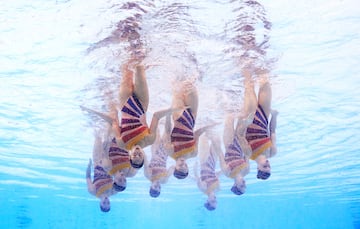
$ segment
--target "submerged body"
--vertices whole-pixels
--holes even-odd
[[[208,129],[214,125],[214,124],[203,127],[198,129],[194,131],[198,108],[198,94],[197,89],[193,83],[187,82],[182,82],[180,88],[173,95],[173,107],[185,107],[187,108],[173,113],[173,118],[174,126],[171,132],[171,138],[170,143],[167,147],[167,152],[170,157],[174,159],[176,163],[174,172],[174,176],[179,179],[183,179],[187,177],[189,172],[188,167],[186,160],[190,158],[196,157],[198,153],[198,140],[201,135]]]
[[[147,179],[151,182],[151,184],[149,192],[150,196],[155,198],[159,196],[161,191],[161,185],[166,183],[173,172],[175,167],[171,166],[167,169],[167,160],[168,156],[166,147],[170,140],[171,125],[171,121],[170,116],[166,116],[165,128],[164,129],[164,133],[161,138],[159,133],[157,134],[157,138],[153,145],[152,144],[151,150],[152,154],[150,162],[147,162],[146,157],[145,159],[144,174]]]
[[[220,181],[218,175],[219,173],[216,172],[216,165],[217,159],[216,148],[211,141],[211,144],[207,138],[208,137],[202,136],[201,139],[199,156],[200,168],[200,174],[199,176],[195,168],[194,172],[197,183],[198,188],[207,196],[207,200],[204,204],[204,207],[211,211],[216,209],[217,205],[216,193],[220,187]]]
[[[253,119],[246,131],[246,138],[251,148],[251,152],[250,159],[256,161],[258,170],[257,179],[268,179],[271,173],[271,167],[268,158],[272,157],[277,153],[276,142],[276,136],[275,132],[278,112],[271,109],[272,92],[267,73],[266,72],[259,75],[259,89],[257,99],[255,93],[252,94],[251,103],[248,104],[246,109],[250,111],[254,114]],[[246,68],[243,72],[244,77],[249,79],[254,72]],[[271,122],[268,121],[270,116],[271,114]]]

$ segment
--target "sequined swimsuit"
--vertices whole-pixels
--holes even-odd
[[[94,167],[94,178],[93,183],[95,186],[95,193],[97,197],[99,197],[104,193],[112,189],[113,185],[113,180],[111,176],[104,170],[104,168],[98,165]]]
[[[175,121],[173,131],[172,129],[171,138],[171,143],[173,144],[174,148],[174,153],[170,156],[176,159],[183,156],[186,158],[188,154],[194,151],[195,149],[195,142],[193,129],[195,124],[195,120],[191,112],[190,108],[189,108],[185,110],[184,110],[183,114]]]
[[[210,153],[206,161],[201,164],[200,178],[201,182],[205,182],[206,186],[206,193],[208,194],[213,191],[218,187],[219,181],[215,173],[215,168],[216,164],[215,159],[214,152],[210,152]]]
[[[124,143],[127,150],[129,150],[135,145],[149,134],[149,129],[146,123],[146,118],[144,110],[139,100],[134,93],[127,101],[122,109],[121,117],[121,125],[120,123],[121,131],[121,137]]]
[[[255,159],[272,145],[269,132],[268,125],[269,124],[268,119],[265,114],[265,113],[260,105],[258,105],[253,122],[248,126],[246,134],[246,138],[252,150],[252,154],[249,159],[255,160]]]
[[[224,158],[227,165],[229,166],[230,170],[230,174],[229,176],[233,178],[243,169],[247,167],[248,167],[248,163],[244,153],[237,137],[235,137],[230,145],[228,145],[226,149],[225,158]]]
[[[108,174],[112,175],[114,174],[118,171],[122,171],[123,170],[131,167],[129,158],[129,154],[127,150],[119,148],[116,142],[115,138],[113,138],[109,149],[109,159],[110,159],[112,163],[112,167]]]
[[[151,169],[151,176],[150,180],[153,181],[159,180],[162,178],[167,176],[166,162],[167,160],[167,154],[164,148],[164,144],[165,144],[164,140],[161,140],[159,145],[156,149],[153,155],[149,164],[149,168]]]

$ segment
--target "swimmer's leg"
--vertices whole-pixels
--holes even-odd
[[[268,81],[268,77],[267,73],[265,73],[260,76],[260,86],[258,94],[258,102],[262,107],[265,113],[268,119],[271,111],[271,107],[272,93],[270,82]]]
[[[207,159],[210,152],[209,140],[208,139],[206,136],[207,135],[202,135],[199,139],[199,155],[198,153],[200,164],[201,164],[205,163]]]
[[[185,86],[188,87],[184,90],[186,90],[186,94],[184,96],[184,104],[185,106],[190,108],[194,119],[196,119],[198,107],[198,102],[199,104],[198,97],[198,93],[196,88],[195,85],[191,84],[192,85]]]
[[[145,71],[145,67],[142,65],[138,65],[135,69],[135,77],[134,92],[137,96],[141,103],[145,112],[147,111],[149,103],[149,94],[148,87],[146,79]]]
[[[227,115],[225,119],[224,127],[223,138],[224,146],[226,147],[232,143],[234,136],[234,117],[231,115]]]
[[[172,100],[172,108],[177,108],[184,107],[185,110],[184,95],[182,89],[174,88],[173,91],[174,89]],[[173,111],[172,116],[174,121],[176,120],[182,115],[183,111],[184,110]]]
[[[119,107],[121,110],[128,99],[132,94],[134,91],[133,72],[133,71],[129,69],[129,65],[128,64],[124,64],[122,67],[122,76],[119,89]]]
[[[242,71],[245,78],[244,79],[244,107],[242,113],[238,117],[236,126],[235,131],[237,136],[244,136],[247,126],[252,123],[255,113],[257,106],[257,101],[255,92],[254,88],[254,84],[250,74],[247,70]]]
[[[257,106],[257,100],[254,88],[254,84],[251,76],[251,72],[247,69],[243,69],[242,73],[244,77],[244,90],[245,88],[244,95],[244,111],[243,118],[255,113]]]

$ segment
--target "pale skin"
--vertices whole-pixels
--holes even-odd
[[[151,181],[151,188],[160,192],[161,186],[161,184],[165,184],[173,173],[175,167],[171,166],[168,168],[165,176],[162,176],[157,179],[153,180],[152,173],[153,173],[153,169],[149,167],[149,163],[146,157],[145,156],[144,169],[144,173],[145,177]],[[156,151],[160,146],[162,143],[163,145],[170,141],[171,127],[171,119],[169,114],[168,116],[166,116],[164,133],[163,134],[161,138],[158,130],[157,138],[151,148],[152,155],[152,159],[157,157],[156,153]]]
[[[267,118],[271,117],[270,122],[270,126],[273,125],[270,135],[272,146],[264,151],[264,152],[255,159],[258,169],[262,171],[270,173],[271,171],[270,162],[269,164],[268,158],[275,156],[277,151],[276,144],[276,136],[275,131],[276,125],[276,121],[278,113],[276,110],[271,110],[272,93],[271,86],[268,80],[268,72],[262,72],[258,74],[260,83],[259,88],[257,100],[254,92],[247,96],[251,96],[249,103],[245,104],[245,110],[251,113],[255,113],[257,105],[260,104],[262,107]],[[251,81],[251,76],[252,72],[246,68],[242,72],[243,76],[245,77],[245,81]]]

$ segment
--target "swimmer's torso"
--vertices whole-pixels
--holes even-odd
[[[242,149],[239,141],[237,137],[234,137],[233,142],[229,145],[227,146],[225,156],[225,161],[229,168],[229,172],[228,176],[233,178],[242,170],[248,167],[248,161]]]
[[[113,184],[113,180],[111,176],[106,172],[104,168],[98,165],[94,167],[94,178],[93,183],[95,187],[95,194],[97,197],[101,197],[102,195],[106,195],[112,193]]]
[[[121,111],[121,125],[120,123],[121,135],[122,141],[124,142],[126,149],[130,150],[133,146],[137,144],[145,138],[149,133],[149,129],[146,123],[146,118],[144,110],[138,98],[137,98],[135,94],[129,97],[127,101]]]
[[[171,138],[171,142],[174,147],[174,153],[170,156],[175,159],[181,157],[187,158],[191,157],[191,153],[195,150],[195,142],[193,129],[195,124],[195,120],[192,114],[190,109],[189,108],[185,110],[184,111],[180,117],[175,121],[173,131],[172,129]]]
[[[119,148],[116,142],[115,138],[113,138],[109,149],[109,159],[111,160],[112,166],[109,172],[110,175],[112,175],[116,173],[117,171],[121,171],[125,174],[127,174],[131,168],[129,157],[129,154],[127,150]]]
[[[165,141],[166,140],[162,139],[159,144],[156,148],[155,152],[152,155],[151,162],[150,160],[149,166],[151,173],[150,180],[153,181],[162,181],[164,177],[165,179],[167,176],[167,167],[166,169],[167,154],[164,147],[165,145]]]
[[[265,113],[260,105],[258,105],[254,118],[253,122],[248,126],[246,133],[246,138],[252,150],[252,154],[249,159],[255,160],[259,155],[263,154],[267,154],[272,144],[271,143],[270,135],[268,125],[268,119]]]

